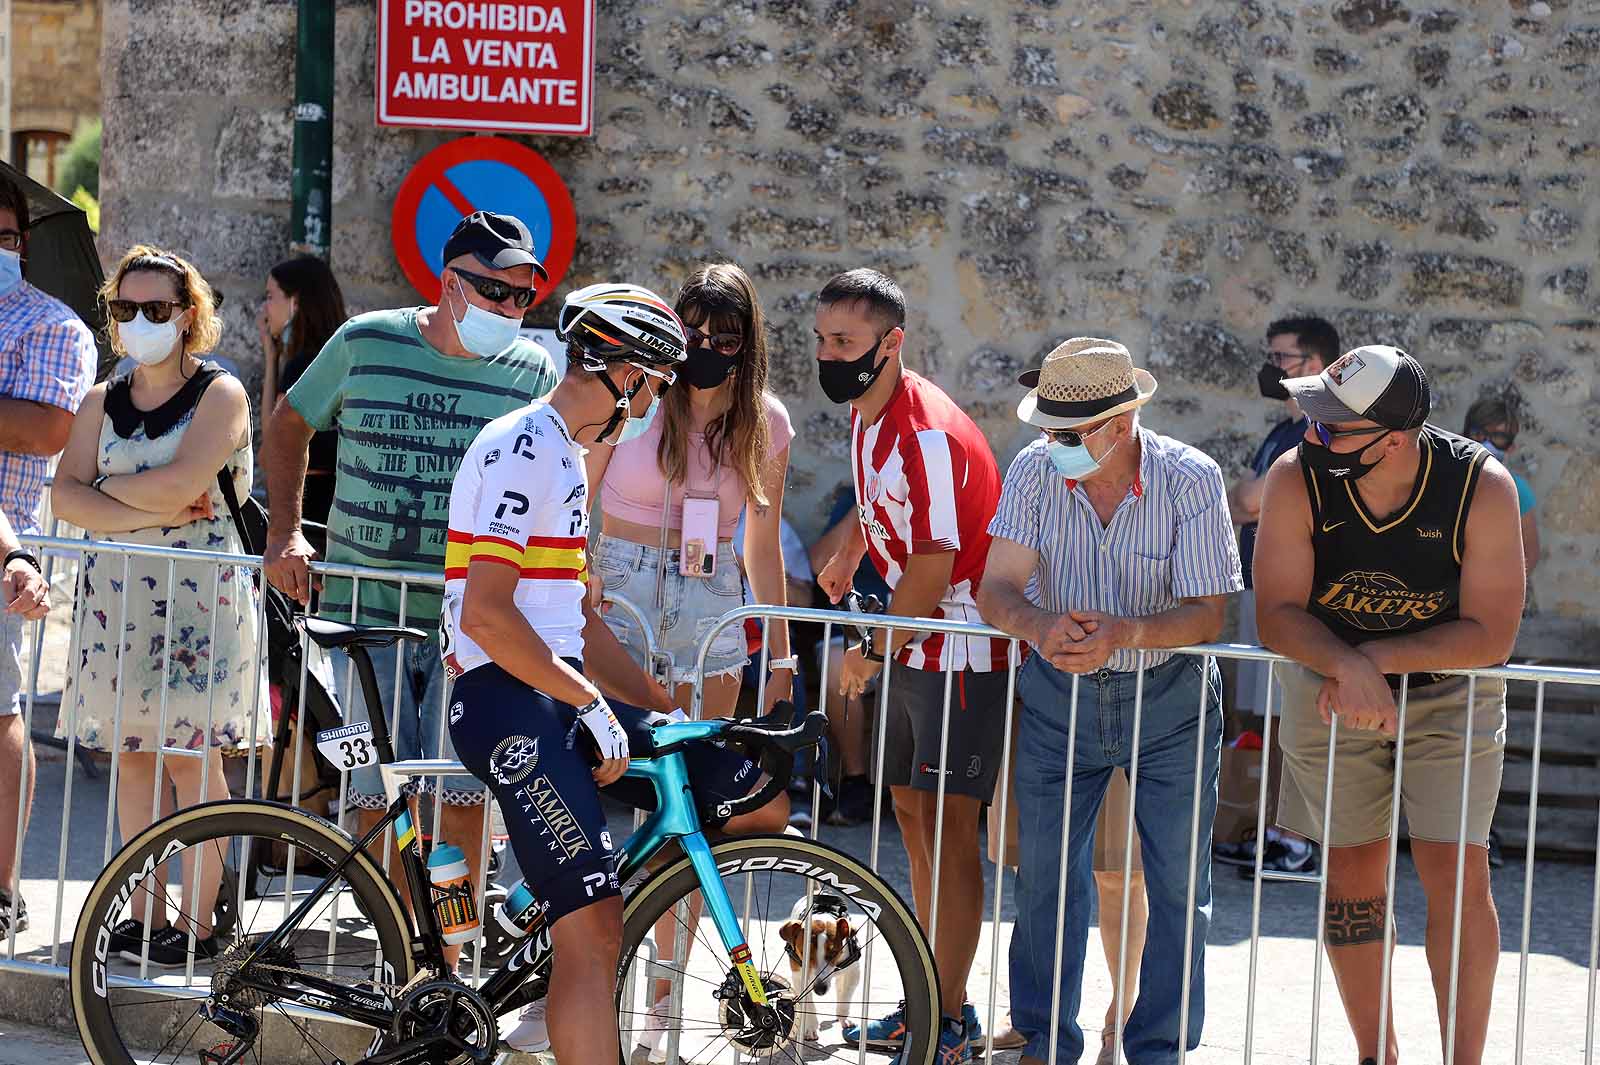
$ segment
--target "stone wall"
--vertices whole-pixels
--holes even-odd
[[[607,277],[637,280],[669,292],[697,261],[731,256],[756,277],[773,324],[773,380],[800,427],[791,471],[791,518],[808,534],[841,477],[847,418],[816,390],[809,331],[813,292],[836,269],[870,263],[898,276],[913,302],[908,361],[958,396],[989,433],[1002,464],[1028,436],[1014,418],[1014,375],[1065,336],[1091,332],[1123,339],[1162,381],[1147,423],[1201,445],[1236,474],[1278,412],[1254,394],[1265,323],[1300,310],[1330,315],[1349,345],[1384,340],[1412,349],[1435,376],[1439,423],[1453,429],[1478,394],[1505,391],[1524,405],[1518,461],[1540,495],[1545,546],[1525,652],[1600,658],[1591,620],[1600,594],[1600,423],[1595,406],[1600,206],[1591,175],[1600,156],[1600,0],[1336,0],[1329,2],[830,0],[602,0],[595,138],[532,138],[572,186],[582,228],[568,287]],[[106,11],[105,251],[139,237],[187,248],[222,285],[252,298],[286,244],[294,5],[172,0],[156,8],[109,0]],[[373,121],[374,16],[367,2],[339,5],[333,258],[357,308],[414,299],[392,259],[388,207],[408,166],[446,136],[376,128]],[[255,361],[251,306],[229,301],[228,355]]]
[[[100,115],[100,55],[101,33],[99,0],[16,0],[12,5],[12,24],[15,37],[12,61],[13,93],[12,129],[42,129],[71,133],[79,123]]]

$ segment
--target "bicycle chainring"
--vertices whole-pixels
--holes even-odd
[[[401,1043],[421,1038],[449,1036],[454,1047],[435,1059],[442,1065],[486,1065],[495,1058],[498,1039],[498,1027],[493,1011],[477,992],[462,984],[449,980],[437,980],[421,984],[408,992],[401,998],[391,1029],[392,1038]]]

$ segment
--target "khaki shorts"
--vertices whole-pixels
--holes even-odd
[[[1092,859],[1092,871],[1122,873],[1126,854],[1127,826],[1132,813],[1130,802],[1130,789],[1126,773],[1121,767],[1113,770],[1097,819]],[[1136,828],[1132,842],[1132,872],[1143,872],[1139,835]]]
[[[1325,794],[1329,728],[1322,723],[1315,701],[1323,678],[1299,665],[1281,664],[1277,672],[1283,686],[1282,741],[1284,772],[1280,783],[1278,825],[1331,846],[1356,846],[1389,837],[1396,764],[1395,742],[1377,733],[1340,728],[1335,755],[1331,835],[1324,841],[1322,825]],[[1460,806],[1469,678],[1459,677],[1408,691],[1400,797],[1411,839],[1455,844],[1460,832]],[[1506,726],[1504,681],[1479,678],[1475,686],[1466,840],[1486,846],[1501,783]]]

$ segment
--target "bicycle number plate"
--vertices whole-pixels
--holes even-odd
[[[371,738],[372,729],[369,722],[360,722],[318,732],[316,736],[316,747],[330,763],[340,770],[347,771],[377,763],[377,752]]]

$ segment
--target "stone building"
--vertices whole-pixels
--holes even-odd
[[[101,3],[97,0],[12,0],[12,145],[6,146],[7,158],[43,183],[54,187],[60,156],[78,125],[100,116],[100,87]]]
[[[847,417],[815,388],[809,321],[814,290],[836,269],[871,263],[899,277],[913,302],[908,361],[966,401],[1004,461],[1027,437],[1014,418],[1014,375],[1063,337],[1088,332],[1122,338],[1162,381],[1147,422],[1204,447],[1235,473],[1276,414],[1254,392],[1266,321],[1299,310],[1331,316],[1349,344],[1387,340],[1414,351],[1436,378],[1439,424],[1457,430],[1467,404],[1484,392],[1506,392],[1523,406],[1518,461],[1539,493],[1545,549],[1523,653],[1600,658],[1593,622],[1600,596],[1600,435],[1595,389],[1600,328],[1600,201],[1592,176],[1600,159],[1600,0],[1228,0],[601,0],[594,138],[530,138],[573,188],[581,227],[567,287],[621,276],[670,291],[695,262],[729,256],[753,272],[773,323],[774,384],[798,422],[788,509],[806,534],[841,480]],[[249,365],[258,359],[249,303],[287,244],[294,4],[202,0],[105,2],[104,253],[140,238],[186,249],[229,291],[227,354]],[[390,250],[388,209],[410,164],[450,136],[374,125],[374,13],[370,0],[338,3],[333,262],[356,308],[415,300]]]

